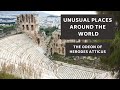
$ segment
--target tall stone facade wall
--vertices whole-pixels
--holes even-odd
[[[69,39],[71,40],[60,39],[61,35],[61,30],[56,30],[58,31],[54,31],[52,34],[51,40],[48,46],[49,47],[49,51],[50,55],[54,54],[55,53],[62,54],[60,55],[65,55],[66,51],[65,53],[65,44],[68,43],[79,43],[84,42],[84,43],[89,41],[87,40],[82,40],[84,39],[80,40],[82,39],[75,40]]]
[[[20,32],[24,32],[31,38],[37,42],[38,40],[40,43],[40,35],[38,34],[39,30],[39,25],[37,15],[31,14],[22,14],[18,16],[17,19],[17,30]]]
[[[45,37],[44,33],[39,31],[39,19],[37,14],[22,14],[18,16],[17,19],[17,31],[20,32],[24,32],[24,33],[28,35],[26,36],[28,36],[35,42],[40,46],[43,47],[43,48],[46,52],[46,46],[47,46],[45,42]]]

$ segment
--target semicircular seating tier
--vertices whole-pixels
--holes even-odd
[[[108,73],[108,72],[103,71],[99,70],[95,70],[91,68],[87,68],[79,66],[67,64],[61,62],[56,62],[55,63],[46,56],[44,55],[42,47],[39,46],[35,43],[25,34],[17,34],[19,35],[15,35],[4,38],[0,40],[0,70],[7,71],[5,72],[11,73],[19,77],[24,79],[25,78],[32,79],[30,78],[37,79],[70,79],[82,79],[103,78],[112,78]],[[61,63],[63,64],[61,65],[60,63]]]

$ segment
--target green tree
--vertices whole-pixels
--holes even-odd
[[[106,65],[108,65],[110,70],[113,71],[113,73],[113,75],[115,71],[116,72],[118,72],[117,78],[119,78],[120,80],[120,11],[98,11],[98,14],[109,14],[114,16],[117,23],[117,27],[115,31],[115,38],[112,40],[101,40],[99,41],[106,42],[110,42],[111,43],[110,48],[110,56],[102,57],[101,58],[101,62],[105,64]]]
[[[42,32],[40,31],[45,31],[46,35],[48,36],[52,35],[52,31],[53,32],[58,28],[54,27],[50,27],[46,28],[45,29],[43,28],[39,28],[41,29],[38,31]]]
[[[118,24],[117,28],[118,27],[120,30],[120,11],[99,11],[96,13],[100,14],[104,14],[113,15],[115,19]]]
[[[3,29],[3,32],[7,34],[8,33],[9,33],[13,30],[15,30],[16,26],[14,25],[10,25],[12,26],[0,26],[0,29]]]

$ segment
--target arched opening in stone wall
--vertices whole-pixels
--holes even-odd
[[[28,15],[26,13],[26,22],[28,22]]]
[[[22,15],[22,20],[24,23],[24,15]]]
[[[26,26],[27,30],[29,30],[29,26],[27,24]]]
[[[60,54],[60,47],[58,50]]]
[[[56,44],[56,48],[58,46],[57,42]]]
[[[29,14],[28,18],[29,24],[30,22],[30,16]]]
[[[64,55],[64,47],[62,47],[62,52]]]
[[[34,18],[32,14],[31,16],[31,21],[32,23]]]
[[[17,21],[20,22],[19,17],[17,17]]]
[[[54,46],[55,48],[55,43],[53,44]]]
[[[40,43],[40,39],[38,37],[37,40],[38,46]]]
[[[50,54],[52,55],[52,47],[50,50]]]
[[[58,35],[58,39],[60,39],[60,35]]]
[[[25,28],[25,26],[23,24],[22,27],[23,31]]]
[[[31,26],[31,30],[33,31],[34,30],[34,26],[32,24]]]
[[[20,22],[21,24],[22,20],[20,17]]]

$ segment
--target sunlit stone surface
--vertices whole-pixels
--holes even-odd
[[[19,35],[14,35],[0,40],[0,68],[1,70],[5,70],[6,72],[11,73],[21,78],[26,79],[26,78],[29,79],[92,79],[96,78],[101,79],[110,79],[114,78],[109,74],[111,73],[99,70],[96,70],[91,68],[87,68],[75,65],[72,65],[60,62],[55,62],[51,61],[48,57],[44,55],[44,50],[30,39],[27,35],[23,34],[17,34]]]

